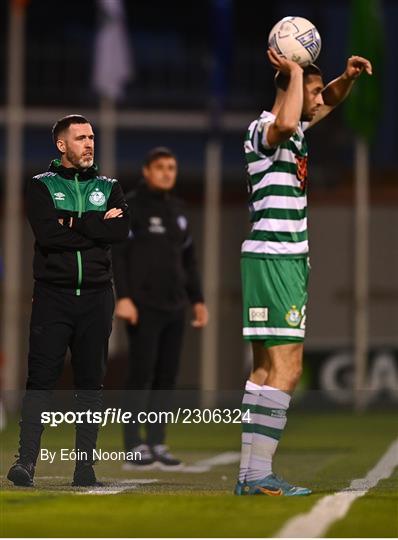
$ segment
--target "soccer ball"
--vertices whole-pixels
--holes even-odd
[[[276,24],[272,29],[269,35],[268,42],[269,46],[275,49],[277,53],[289,60],[296,62],[301,66],[304,67],[314,62],[317,58],[321,49],[321,37],[315,26],[311,22],[304,18],[300,17],[285,17]]]

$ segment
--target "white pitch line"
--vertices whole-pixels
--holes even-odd
[[[41,480],[58,479],[67,479],[70,477],[66,476],[37,476],[33,477],[37,480],[39,479]]]
[[[239,462],[240,458],[240,453],[231,451],[218,454],[207,459],[200,460],[195,463],[191,465],[185,465],[180,469],[176,470],[175,472],[201,473],[210,471],[214,467],[220,465],[224,465],[233,464]]]
[[[240,458],[240,452],[225,452],[211,457],[210,458],[201,460],[191,465],[187,465],[172,472],[178,472],[201,473],[210,471],[214,466],[232,464],[238,462]],[[129,479],[125,480],[118,480],[116,485],[100,487],[90,490],[80,492],[76,492],[76,494],[83,495],[114,495],[128,490],[137,489],[139,484],[148,484],[158,482],[158,479]]]
[[[155,483],[159,481],[158,479],[153,479],[139,478],[137,479],[117,479],[116,482],[122,484],[148,484]],[[103,478],[104,481],[115,481],[115,479],[111,478]]]
[[[138,487],[136,486],[129,486],[131,487],[127,487],[115,489],[105,487],[99,488],[94,489],[82,492],[76,492],[77,495],[113,495],[118,494],[125,491],[135,489]]]
[[[367,474],[364,478],[355,479],[351,482],[350,487],[343,490],[332,495],[326,496],[319,500],[309,512],[296,516],[289,520],[275,536],[279,538],[312,538],[323,537],[330,526],[334,522],[343,518],[347,513],[350,507],[355,500],[363,496],[381,480],[389,478],[398,464],[398,439],[396,439],[375,466]]]
[[[240,452],[234,452],[225,452],[203,460],[197,462],[196,465],[203,465],[213,467],[219,465],[224,465],[236,463],[240,460]]]
[[[112,495],[120,493],[129,490],[137,489],[139,485],[148,484],[152,484],[158,482],[158,479],[122,479],[120,480],[114,481],[114,485],[105,486],[80,492],[76,492],[76,494],[87,495]]]

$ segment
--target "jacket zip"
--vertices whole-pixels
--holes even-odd
[[[81,287],[83,275],[82,260],[81,252],[79,250],[76,252],[77,262],[78,274],[76,294],[79,297],[81,293]],[[81,218],[82,214],[82,200],[79,183],[78,178],[78,173],[76,173],[74,177],[77,192],[78,200],[78,217]]]

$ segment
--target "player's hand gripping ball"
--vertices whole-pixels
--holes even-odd
[[[278,54],[289,60],[297,63],[303,67],[315,62],[321,50],[321,38],[319,33],[315,26],[305,18],[299,17],[285,17],[276,24],[272,29],[269,35],[268,41],[269,47],[273,48]]]

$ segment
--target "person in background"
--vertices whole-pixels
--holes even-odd
[[[208,312],[204,302],[191,233],[183,203],[172,194],[177,178],[177,159],[169,148],[159,147],[149,151],[143,166],[143,179],[138,188],[125,197],[131,214],[129,238],[113,249],[113,264],[117,297],[116,316],[125,321],[129,345],[129,375],[127,381],[125,408],[133,413],[134,417],[141,411],[168,411],[170,407],[170,394],[176,382],[183,339],[186,307],[190,302],[193,313],[192,327],[203,328],[208,323]],[[172,455],[165,444],[165,423],[146,423],[146,435],[142,438],[139,422],[124,424],[124,443],[126,451],[140,452],[141,460],[125,460],[124,469],[147,468],[177,469],[182,466],[181,461]]]

